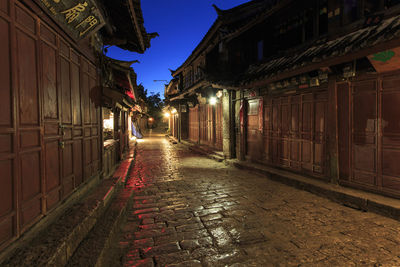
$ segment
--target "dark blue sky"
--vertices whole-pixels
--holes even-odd
[[[158,32],[160,36],[152,40],[150,48],[143,54],[134,53],[120,49],[117,47],[110,47],[106,56],[121,60],[137,60],[141,61],[132,65],[138,75],[138,84],[142,83],[149,92],[159,92],[163,98],[164,90],[164,82],[155,82],[152,80],[170,80],[171,76],[168,68],[175,69],[181,65],[201,40],[217,17],[216,13],[211,4],[215,4],[222,9],[228,9],[238,5],[250,1],[248,0],[142,0],[141,3],[144,19],[144,24],[147,32]]]

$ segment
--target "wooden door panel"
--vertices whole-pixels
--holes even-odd
[[[60,183],[61,185],[60,176],[60,157],[59,144],[59,140],[53,140],[45,142],[45,162],[46,184],[46,205],[48,210],[54,207],[54,205],[60,201]]]
[[[83,166],[82,147],[82,140],[76,140],[74,141],[73,152],[73,156],[74,154],[73,160],[73,164],[76,187],[82,183],[83,179]]]
[[[13,160],[3,160],[1,161],[0,162],[0,185],[1,183],[0,190],[0,218],[7,215],[14,210],[14,193],[13,195],[14,189],[13,191],[14,185],[13,164]]]
[[[381,119],[382,139],[382,187],[394,190],[400,190],[400,164],[398,164],[400,157],[400,125],[399,121],[400,107],[400,97],[399,84],[396,83],[389,86],[388,82],[384,83],[384,90],[381,94],[382,104],[382,121]],[[396,82],[400,81],[397,78]]]
[[[71,83],[70,68],[70,63],[65,58],[61,57],[60,64],[61,72],[60,70],[61,75],[60,79],[61,87],[61,98],[62,96],[61,104],[62,110],[61,108],[62,116],[62,124],[64,125],[68,125],[72,124],[71,107],[71,88],[70,81]]]
[[[41,213],[41,205],[42,207],[41,199],[37,198],[34,198],[29,202],[22,206],[21,214],[20,218],[21,218],[20,224],[22,229],[25,230],[27,226],[28,226],[32,223],[38,218]]]
[[[41,50],[42,55],[44,55],[43,59],[42,70],[42,81],[43,99],[44,103],[46,103],[43,107],[43,114],[45,119],[58,119],[59,117],[58,103],[57,80],[57,72],[56,53],[55,49],[46,44],[42,42],[41,46]]]
[[[92,159],[93,171],[92,175],[94,175],[100,170],[99,166],[100,167],[99,155],[100,151],[99,152],[99,147],[98,142],[99,144],[99,140],[98,138],[94,138],[91,140],[92,152]]]
[[[17,43],[18,65],[19,96],[19,111],[20,125],[39,125],[39,97],[37,78],[37,71],[36,44],[34,39],[21,31],[17,29]]]
[[[35,147],[39,147],[40,145],[40,130],[24,130],[20,132],[20,148],[25,149]]]
[[[222,107],[222,103],[217,103],[216,108],[216,112],[215,110],[216,115],[215,119],[216,119],[215,125],[216,143],[216,148],[220,150],[224,149],[223,148],[223,134],[222,115],[222,111],[223,113]]]
[[[0,156],[4,156],[8,157],[10,153],[14,152],[13,151],[13,134],[0,134]]]
[[[84,124],[90,124],[90,108],[89,89],[89,78],[87,74],[88,73],[81,73],[82,80],[81,87],[81,100],[83,103],[83,112]],[[85,62],[84,60],[81,62]]]
[[[281,143],[280,150],[280,154],[281,158],[280,159],[280,163],[285,166],[288,166],[289,164],[289,144],[288,140],[284,139],[281,139],[280,145]]]
[[[2,103],[0,106],[0,125],[5,126],[12,126],[12,117],[11,82],[11,78],[10,71],[11,73],[10,62],[10,54],[11,56],[10,46],[9,42],[6,40],[10,40],[10,33],[9,22],[5,20],[0,16],[0,40],[4,40],[0,42],[0,56],[1,60],[0,69],[0,99],[2,99]],[[0,1],[3,2],[9,2],[7,1]]]
[[[46,183],[46,191],[49,192],[53,191],[54,189],[58,189],[58,188],[60,184],[60,169],[59,162],[60,164],[59,154],[60,156],[59,147],[59,141],[57,140],[52,140],[54,141],[49,141],[45,143],[45,161]]]
[[[76,125],[82,125],[81,116],[81,104],[80,83],[80,77],[79,66],[75,64],[71,64],[71,90],[72,100],[73,124]]]
[[[63,157],[63,191],[64,197],[70,193],[74,188],[74,183],[73,162],[73,143],[71,142],[66,142],[62,151]]]
[[[95,106],[95,102],[98,101],[97,98],[99,93],[98,92],[99,88],[100,87],[96,86],[96,82],[95,78],[91,77],[89,77],[89,87],[90,105],[90,111],[91,123],[93,124],[97,124],[97,110]],[[94,69],[94,67],[90,65],[90,69]],[[122,124],[125,125],[125,124],[126,123]]]
[[[41,167],[40,151],[35,151],[20,155],[20,162],[21,184],[21,202],[22,210],[21,214],[22,218],[22,226],[24,226],[32,221],[36,217],[40,214],[41,210],[41,176],[40,165]]]
[[[21,197],[23,201],[27,201],[32,198],[40,194],[41,190],[41,186],[40,157],[40,152],[36,151],[34,152],[26,153],[21,155],[20,159],[21,165],[20,163],[21,178],[22,186],[21,184],[22,193]]]
[[[0,1],[0,11],[4,12],[5,14],[9,14],[9,1]],[[1,39],[4,40],[9,40],[7,39]]]
[[[84,142],[84,164],[85,162],[84,169],[84,179],[86,180],[91,176],[92,170],[91,161],[92,163],[91,154],[91,140],[89,139],[85,139]]]
[[[353,87],[353,94],[352,98],[353,102],[352,119],[353,124],[352,149],[353,181],[360,183],[371,185],[376,185],[377,169],[377,129],[376,125],[377,119],[377,102],[376,81],[355,83]]]
[[[350,129],[350,88],[348,83],[343,84],[339,84],[337,87],[338,118],[338,133],[339,173],[339,179],[344,180],[350,180],[350,159],[351,161],[350,152],[350,138],[351,134]]]

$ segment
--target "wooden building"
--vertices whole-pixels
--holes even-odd
[[[102,175],[102,123],[101,102],[102,96],[101,67],[104,44],[117,45],[122,48],[141,53],[150,46],[151,36],[144,29],[139,0],[112,1],[108,0],[63,1],[27,0],[1,0],[0,5],[0,83],[2,87],[0,91],[1,106],[0,119],[0,251],[12,243],[40,220],[42,226],[52,217],[53,211],[62,209],[64,202],[76,193],[94,184]]]
[[[398,118],[400,99],[399,75],[400,31],[400,1],[382,0],[375,1],[367,0],[333,1],[329,0],[285,1],[250,1],[230,10],[217,10],[218,18],[194,52],[173,75],[183,75],[182,80],[190,84],[192,80],[189,65],[202,55],[205,60],[203,72],[213,88],[232,94],[230,100],[231,114],[223,113],[223,117],[231,115],[229,123],[222,124],[233,129],[234,137],[229,139],[238,158],[289,170],[343,185],[355,187],[400,198],[400,170],[395,162],[400,158],[400,131]],[[170,98],[171,102],[183,101],[190,102],[191,90],[204,94],[205,88],[195,84],[187,88],[183,84],[178,95]]]
[[[104,150],[103,157],[104,175],[111,174],[123,156],[124,152],[129,149],[131,124],[132,120],[131,114],[133,109],[138,105],[137,86],[137,75],[130,66],[137,61],[123,61],[112,59],[107,57],[103,57],[102,66],[102,82],[103,92],[102,99],[103,121],[103,132]]]

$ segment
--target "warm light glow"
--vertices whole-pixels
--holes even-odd
[[[167,118],[169,118],[171,114],[169,112],[165,112],[167,113],[164,113],[164,117]]]
[[[217,98],[215,97],[210,97],[209,102],[209,104],[214,105],[217,103]]]
[[[147,119],[150,121],[152,121],[155,120],[151,117]]]
[[[177,111],[174,107],[174,109],[172,109],[171,113],[173,114],[177,113]]]
[[[113,115],[111,112],[110,117],[109,119],[104,119],[103,122],[103,128],[107,130],[113,130],[114,126],[114,122]]]
[[[132,141],[136,141],[137,137],[136,139],[136,136],[133,136],[129,139]]]

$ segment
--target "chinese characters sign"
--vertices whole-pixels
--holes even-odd
[[[43,6],[47,13],[51,15],[60,25],[67,29],[68,33],[72,35],[75,39],[79,40],[84,38],[91,33],[96,31],[101,28],[104,24],[104,20],[99,10],[93,0],[35,0]]]

